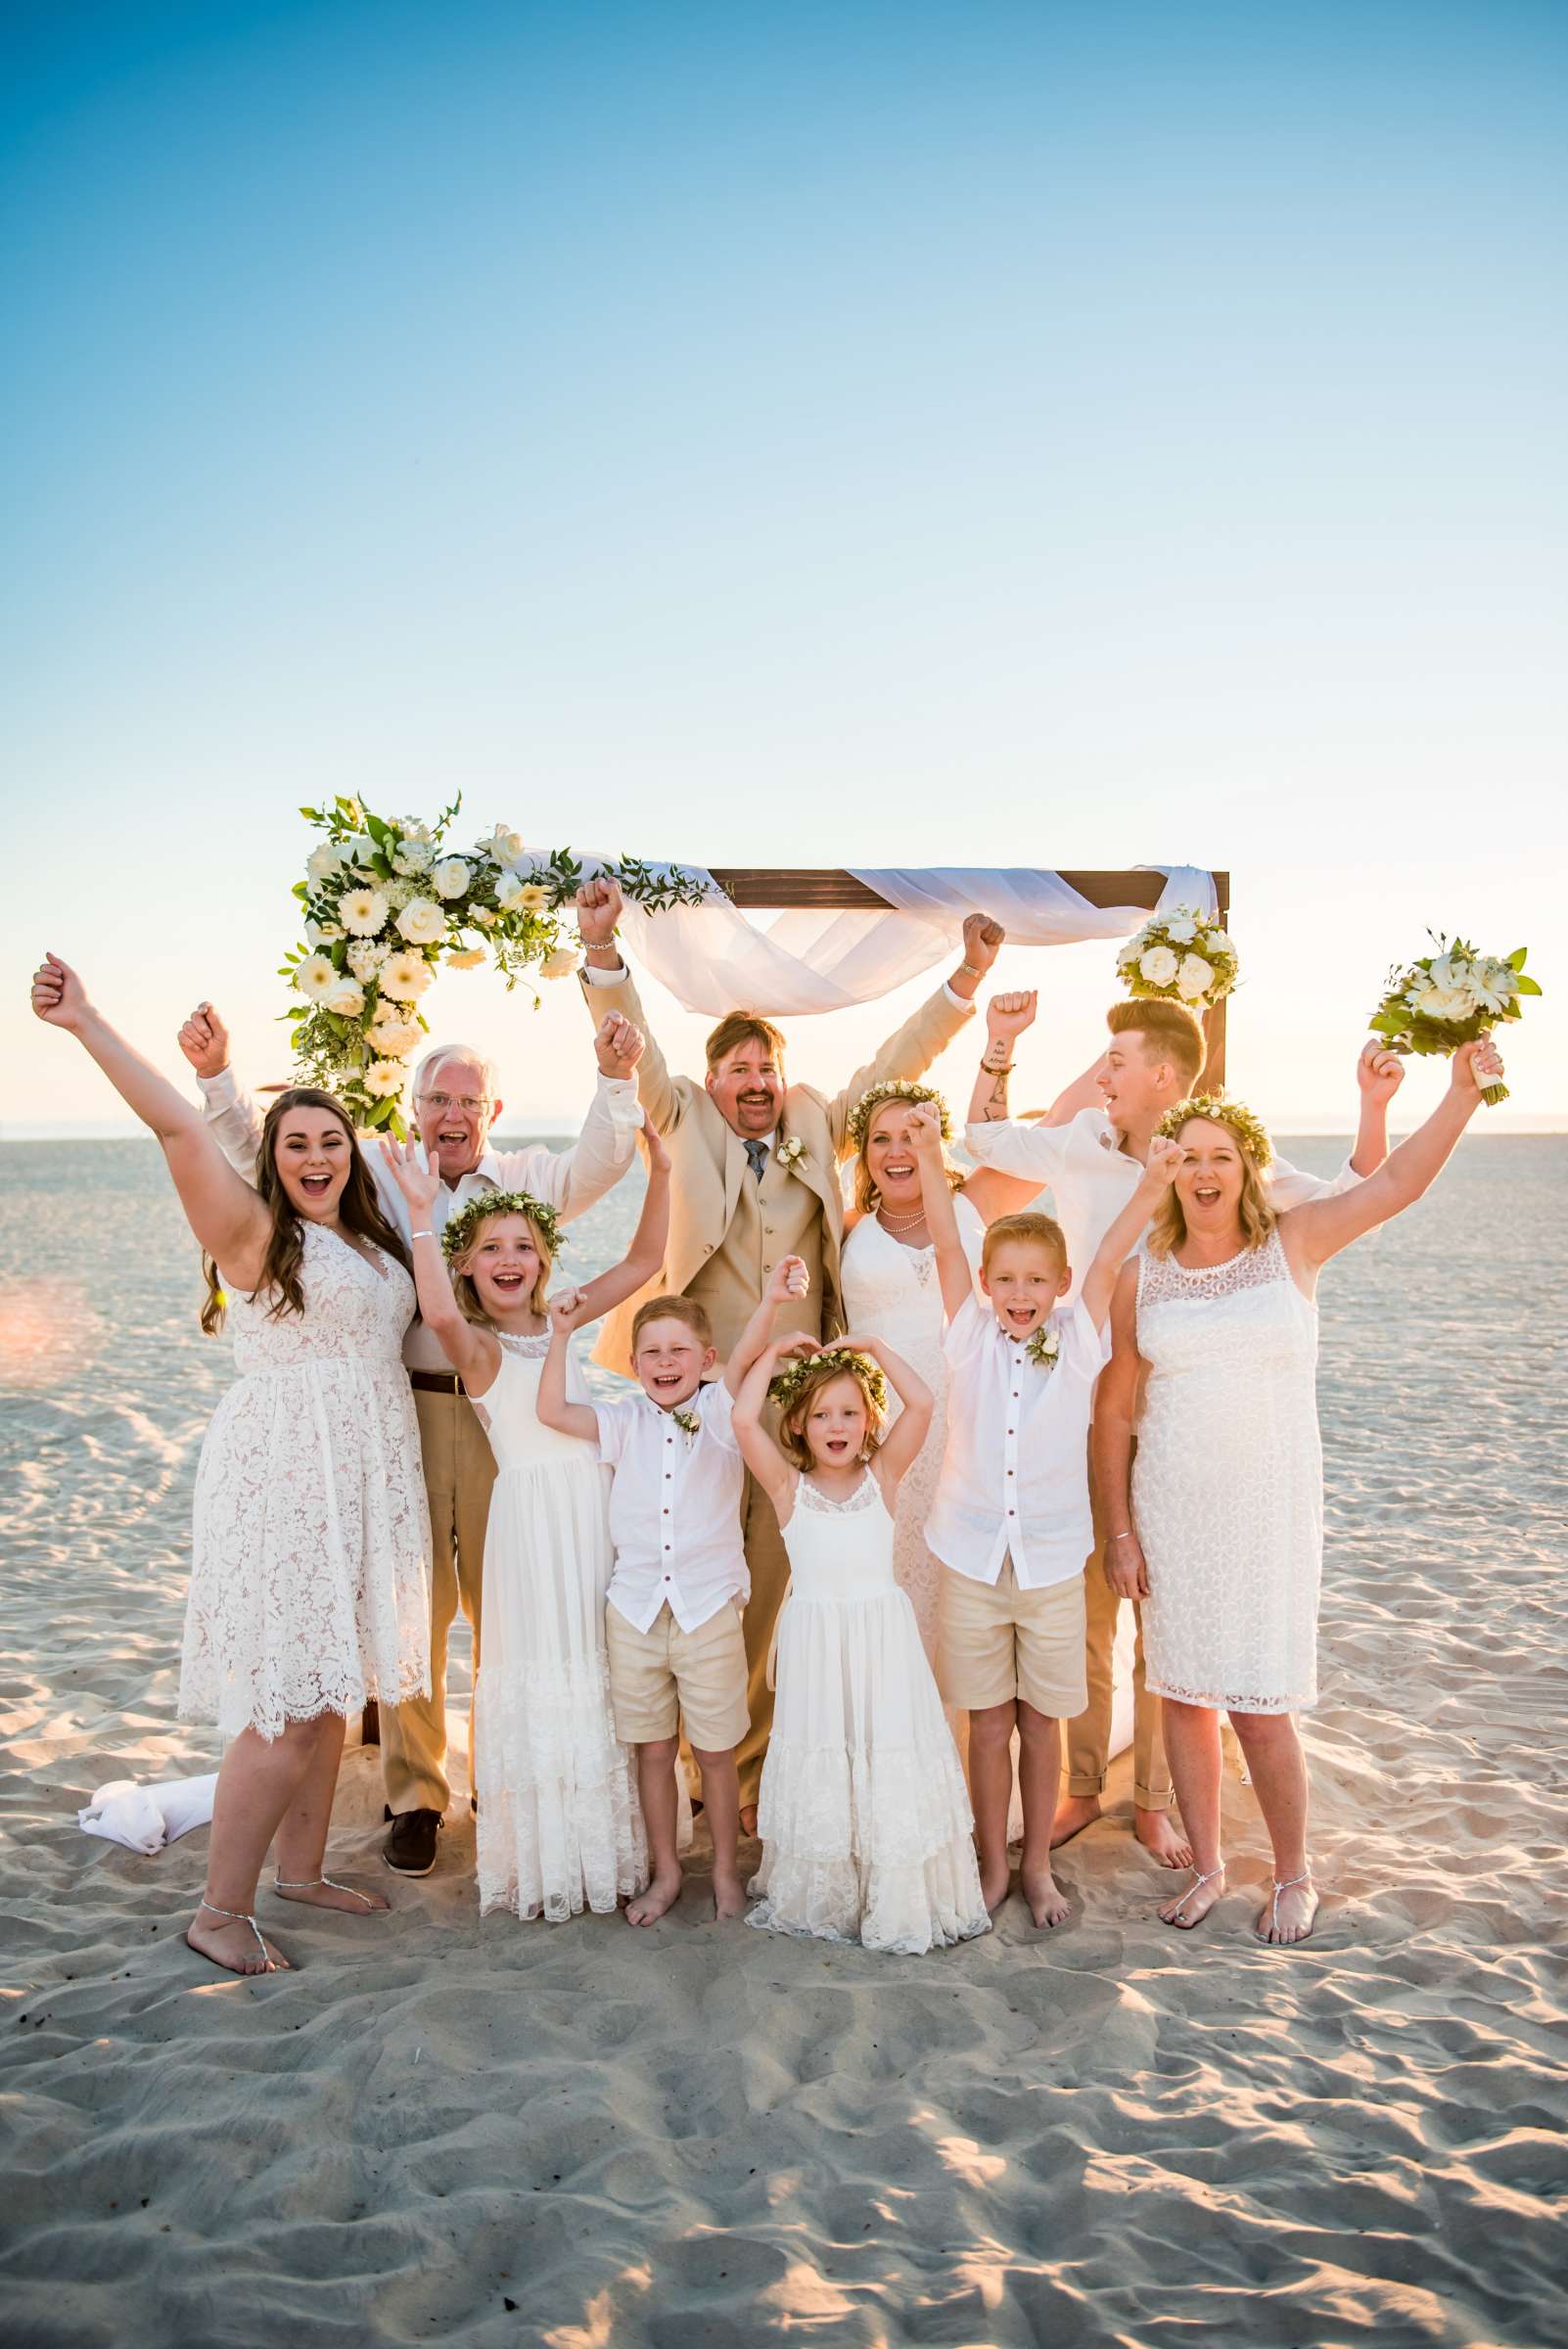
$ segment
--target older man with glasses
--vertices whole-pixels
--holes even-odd
[[[434,1338],[416,1316],[405,1339],[404,1359],[415,1394],[432,1528],[432,1695],[383,1712],[381,1733],[389,1833],[384,1856],[399,1873],[422,1877],[434,1867],[437,1839],[451,1795],[446,1770],[445,1684],[449,1630],[459,1605],[471,1625],[476,1671],[480,1652],[484,1534],[495,1461],[476,1411]],[[634,1077],[644,1038],[630,1019],[612,1011],[600,1022],[593,1041],[600,1079],[577,1143],[562,1152],[538,1144],[506,1153],[489,1148],[489,1135],[502,1108],[492,1062],[465,1044],[438,1045],[421,1058],[413,1073],[411,1105],[420,1136],[442,1179],[431,1222],[438,1233],[470,1198],[491,1189],[527,1191],[569,1221],[599,1201],[629,1168],[642,1116]],[[210,1003],[202,1003],[180,1031],[180,1045],[197,1074],[208,1122],[230,1164],[251,1175],[263,1122],[257,1103],[240,1087],[229,1065],[228,1031]],[[406,1239],[411,1231],[407,1206],[374,1146],[364,1153],[384,1213]]]

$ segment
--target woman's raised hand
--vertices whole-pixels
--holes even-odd
[[[942,1125],[941,1114],[934,1105],[928,1102],[912,1103],[907,1112],[907,1120],[912,1145],[918,1155],[940,1154],[942,1145]]]
[[[31,1003],[34,1014],[42,1021],[69,1032],[78,1030],[92,1011],[82,983],[74,970],[52,952],[46,952],[44,960],[34,975],[31,988]]]
[[[1357,1070],[1358,1084],[1362,1094],[1375,1103],[1386,1105],[1403,1083],[1406,1072],[1404,1059],[1372,1037],[1363,1047],[1359,1059]]]
[[[1494,1037],[1489,1034],[1474,1041],[1463,1044],[1453,1054],[1451,1066],[1451,1085],[1456,1093],[1479,1097],[1484,1086],[1501,1081],[1504,1072],[1501,1057]]]
[[[381,1142],[382,1157],[414,1216],[427,1213],[436,1201],[440,1181],[438,1171],[430,1164],[422,1143],[416,1140],[401,1144],[384,1136]]]
[[[1011,990],[998,993],[989,999],[986,1009],[988,1033],[991,1039],[1012,1043],[1035,1020],[1038,1007],[1038,990]]]

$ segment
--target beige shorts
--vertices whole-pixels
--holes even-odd
[[[1072,1719],[1086,1709],[1085,1610],[1083,1574],[1038,1589],[1020,1589],[1009,1554],[994,1585],[987,1585],[946,1567],[943,1583],[939,1676],[943,1696],[949,1705],[976,1712],[1019,1698],[1049,1719]]]
[[[623,1743],[639,1744],[674,1737],[682,1722],[689,1744],[696,1750],[719,1754],[738,1745],[749,1725],[747,1661],[740,1610],[729,1600],[693,1632],[682,1631],[667,1602],[647,1632],[637,1631],[612,1603],[606,1606],[606,1635],[616,1734]]]

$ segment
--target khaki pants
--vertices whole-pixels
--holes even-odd
[[[789,1579],[788,1557],[772,1504],[755,1478],[748,1473],[742,1503],[745,1552],[752,1581],[752,1594],[745,1609],[744,1628],[748,1674],[749,1727],[737,1749],[741,1805],[754,1805],[758,1802],[762,1762],[770,1733],[775,1696],[766,1680],[767,1663],[773,1633]]]
[[[1104,1542],[1096,1510],[1096,1546],[1084,1571],[1086,1629],[1085,1660],[1088,1706],[1065,1727],[1066,1790],[1076,1798],[1102,1794],[1107,1778],[1112,1712],[1113,1652],[1121,1600],[1110,1589],[1104,1575]],[[1173,1790],[1161,1733],[1160,1699],[1147,1693],[1140,1609],[1131,1601],[1138,1619],[1133,1681],[1133,1730],[1134,1803],[1142,1809],[1163,1810],[1171,1806]]]
[[[480,1660],[483,1562],[489,1497],[495,1474],[494,1455],[472,1404],[464,1395],[414,1390],[433,1542],[431,1591],[431,1694],[381,1712],[381,1739],[387,1805],[395,1816],[420,1808],[445,1812],[451,1796],[446,1772],[445,1693],[449,1631],[459,1604],[471,1627],[476,1679]]]

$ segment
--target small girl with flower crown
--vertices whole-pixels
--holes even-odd
[[[914,1954],[986,1932],[990,1923],[981,1890],[962,1772],[908,1596],[894,1578],[894,1516],[899,1480],[921,1449],[933,1412],[931,1392],[902,1359],[876,1339],[850,1337],[820,1349],[798,1337],[770,1347],[745,1377],[733,1408],[734,1433],[745,1460],[773,1502],[791,1562],[791,1586],[776,1633],[776,1698],[758,1814],[763,1851],[748,1923],[762,1928]],[[884,1435],[888,1386],[902,1406],[896,1424]],[[780,1408],[776,1441],[761,1426],[769,1400]]]
[[[540,1424],[534,1403],[550,1336],[544,1298],[559,1233],[553,1211],[525,1193],[494,1191],[468,1200],[436,1238],[430,1218],[439,1179],[417,1145],[384,1142],[382,1151],[409,1206],[419,1311],[460,1375],[498,1462],[485,1536],[484,1635],[476,1685],[473,1728],[480,1906],[560,1922],[585,1908],[605,1912],[642,1889],[647,1873],[646,1840],[628,1752],[614,1736],[604,1637],[604,1603],[612,1563],[606,1486],[593,1447]],[[669,1221],[669,1159],[656,1132],[643,1127],[649,1188],[628,1256],[579,1293],[585,1315],[600,1314],[645,1284],[662,1265]]]

